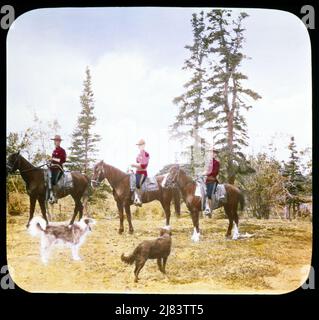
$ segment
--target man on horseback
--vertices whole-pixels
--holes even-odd
[[[54,151],[53,151],[50,163],[50,169],[51,179],[49,179],[49,189],[50,193],[49,202],[52,204],[57,202],[55,194],[56,194],[56,185],[63,173],[63,165],[66,161],[66,153],[64,149],[60,146],[62,140],[60,135],[55,135],[55,136],[52,140],[54,141],[55,147]]]
[[[219,174],[220,162],[215,158],[215,154],[216,156],[218,155],[218,151],[217,151],[212,148],[211,149],[210,160],[206,172],[202,175],[206,176],[206,207],[204,212],[207,216],[211,214],[212,202],[212,196],[215,192],[217,187],[218,182],[217,178],[218,172]]]
[[[140,139],[137,144],[137,145],[139,149],[139,154],[137,155],[136,162],[131,165],[132,167],[136,168],[136,174],[135,172],[136,180],[136,188],[134,192],[135,195],[134,202],[135,205],[140,206],[142,205],[141,198],[141,188],[147,176],[147,168],[149,161],[150,155],[144,150],[145,148],[145,143],[144,139]]]

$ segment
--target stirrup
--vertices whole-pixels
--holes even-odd
[[[135,196],[134,201],[133,200],[134,205],[141,207],[142,205],[142,203],[140,199],[138,199],[140,198]]]
[[[50,204],[54,204],[57,203],[57,198],[52,194],[51,194],[48,200],[48,201]]]

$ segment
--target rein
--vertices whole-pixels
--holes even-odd
[[[33,171],[41,168],[47,165],[47,163],[44,164],[39,166],[26,169],[23,170],[19,169],[19,174],[18,174],[18,173],[14,173],[12,172],[13,173],[8,172],[12,175],[18,175],[20,174],[23,173]],[[12,170],[13,166],[14,167],[18,160],[19,160],[19,166],[21,163],[20,161],[21,159],[17,157],[15,160],[13,165],[11,166],[7,164],[7,168],[9,168],[9,170]]]

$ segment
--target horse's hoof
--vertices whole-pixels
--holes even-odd
[[[225,238],[225,239],[229,239],[227,240],[231,239],[231,235],[227,235],[226,233]]]
[[[134,232],[134,230],[129,230],[129,234],[133,234]]]
[[[119,229],[118,232],[119,234],[123,234],[124,230],[125,229]]]

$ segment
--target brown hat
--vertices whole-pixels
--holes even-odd
[[[213,147],[212,147],[208,150],[211,151],[212,151],[217,154],[219,153],[219,150],[217,150]]]
[[[62,139],[60,135],[55,135],[54,138],[50,139],[52,140],[57,141],[62,141]]]
[[[145,140],[144,139],[140,139],[136,145],[144,145],[145,144]]]

